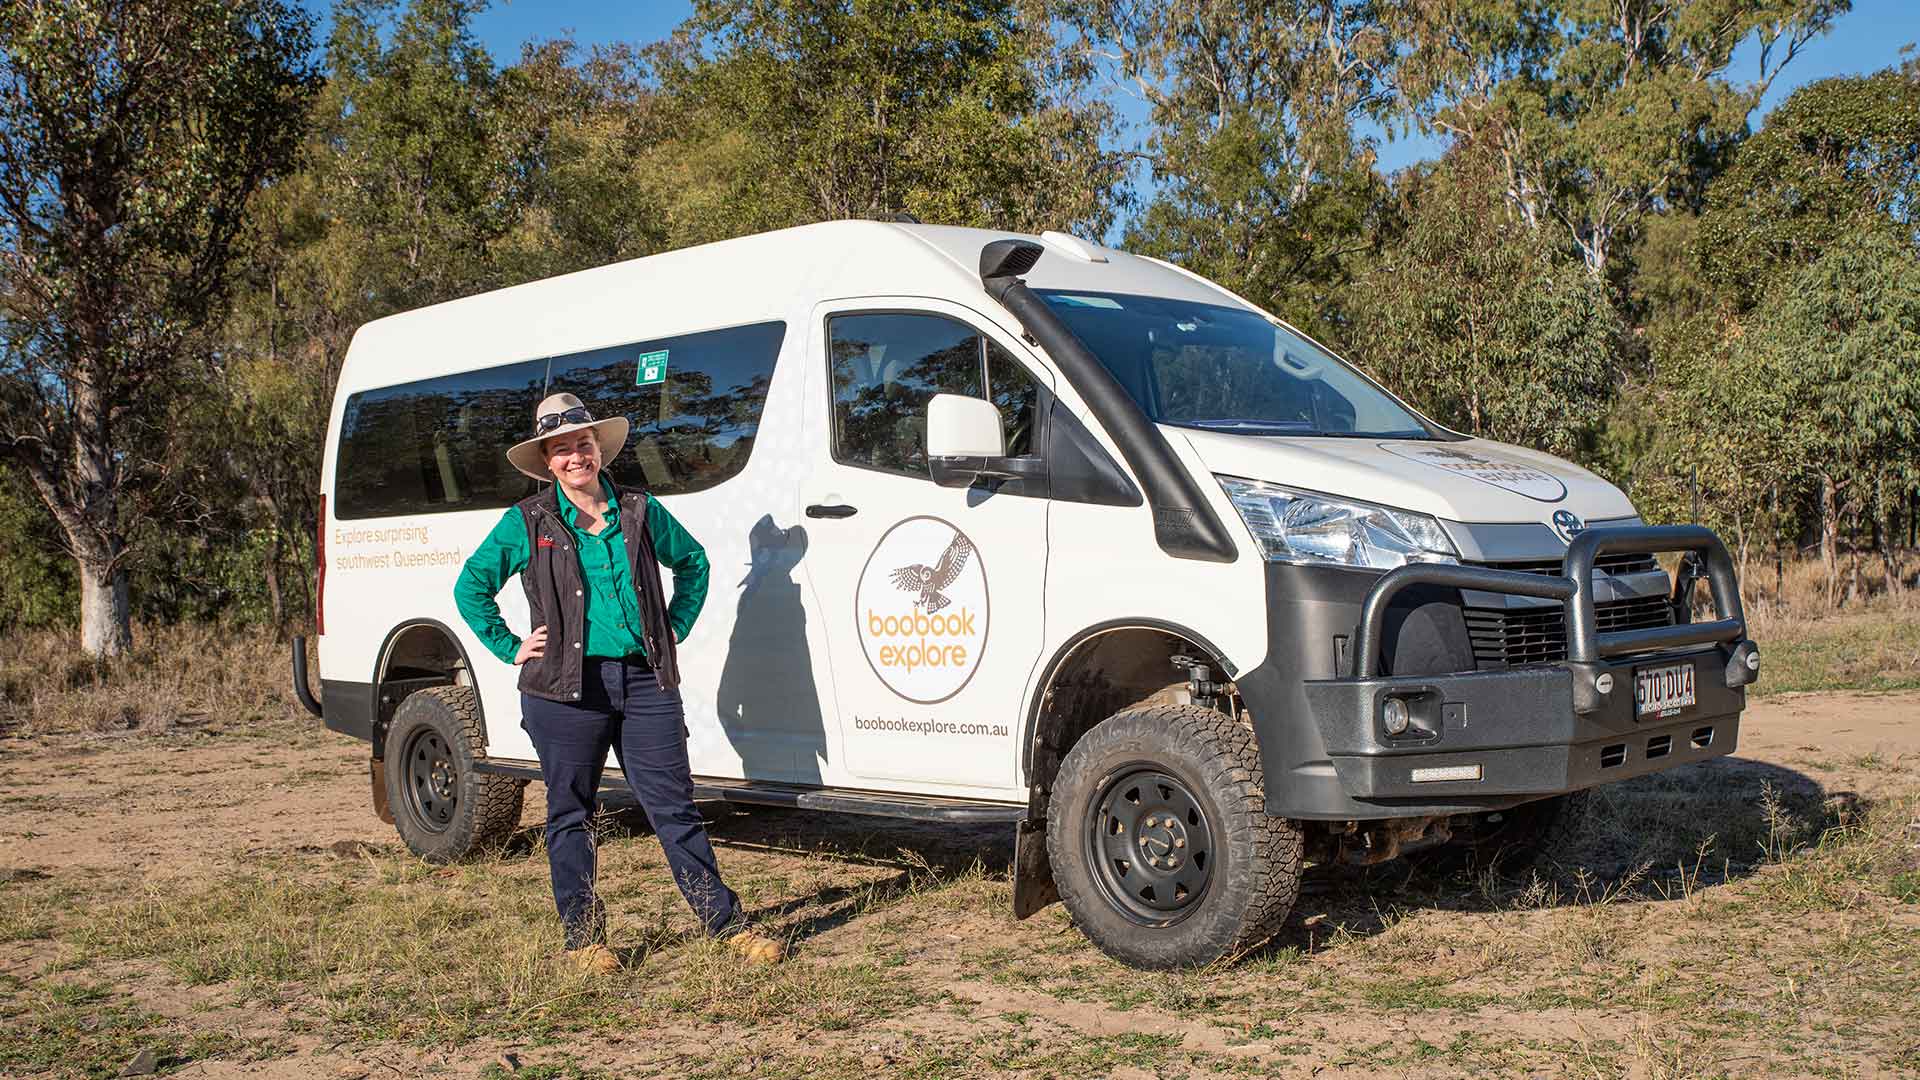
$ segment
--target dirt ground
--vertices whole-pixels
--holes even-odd
[[[312,728],[0,740],[0,1045],[0,1075],[112,1075],[148,1048],[158,1073],[189,1077],[982,1075],[1159,1077],[1229,1075],[1920,1075],[1920,1032],[1905,1009],[1920,991],[1920,694],[1820,693],[1763,698],[1748,710],[1735,756],[1622,787],[1605,798],[1585,869],[1519,886],[1403,868],[1313,871],[1286,934],[1267,951],[1218,970],[1168,975],[1128,972],[1091,950],[1058,906],[1020,924],[1007,915],[1010,839],[1000,830],[945,830],[870,819],[711,808],[722,865],[764,924],[791,938],[795,956],[774,975],[739,972],[693,935],[642,822],[615,815],[603,851],[616,939],[631,963],[611,988],[579,987],[540,964],[552,941],[536,830],[482,866],[421,867],[370,812],[364,746]],[[418,976],[349,943],[389,911],[437,951],[475,950],[455,966]],[[525,968],[493,991],[485,943],[520,938],[498,965]],[[536,784],[522,823],[540,819]]]

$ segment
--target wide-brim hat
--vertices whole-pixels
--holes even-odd
[[[511,447],[507,452],[508,461],[521,472],[539,481],[550,482],[554,479],[546,465],[542,445],[546,440],[586,429],[592,429],[601,450],[603,466],[617,457],[629,435],[630,423],[625,417],[617,416],[597,420],[590,418],[580,421],[564,422],[546,431],[538,431],[541,417],[564,414],[575,409],[585,410],[583,404],[575,395],[563,392],[549,395],[540,402],[534,412],[535,435]]]

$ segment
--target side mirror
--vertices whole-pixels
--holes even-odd
[[[927,451],[930,458],[981,457],[1001,457],[1005,455],[1004,435],[998,410],[990,401],[967,396],[942,393],[934,396],[928,404]]]
[[[1043,460],[1035,456],[1007,457],[999,410],[989,401],[961,395],[937,394],[928,404],[927,447],[930,477],[941,487],[969,487],[980,479],[1040,479],[1046,474]]]

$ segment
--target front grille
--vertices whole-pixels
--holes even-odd
[[[1557,605],[1510,608],[1464,608],[1463,612],[1477,664],[1482,669],[1564,660],[1567,651],[1564,607]],[[1595,604],[1597,630],[1604,632],[1666,626],[1672,623],[1672,611],[1665,596],[1650,596]]]
[[[1616,553],[1597,556],[1594,565],[1598,571],[1608,574],[1642,573],[1659,569],[1657,558],[1652,553]],[[1559,575],[1562,571],[1562,560],[1524,560],[1497,562],[1477,562],[1472,565],[1495,569],[1547,575]]]

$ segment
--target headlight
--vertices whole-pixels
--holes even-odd
[[[1435,517],[1378,505],[1289,489],[1266,483],[1222,476],[1217,477],[1250,531],[1261,541],[1267,559],[1389,569],[1413,562],[1455,562],[1459,553]]]

